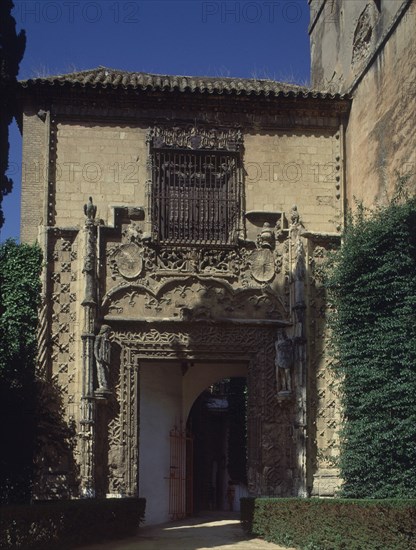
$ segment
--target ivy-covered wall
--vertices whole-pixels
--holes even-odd
[[[335,313],[332,320],[333,339],[336,369],[341,378],[344,414],[340,462],[344,496],[380,498],[391,497],[416,497],[416,491],[416,269],[416,198],[399,201],[396,197],[388,206],[371,212],[361,207],[347,225],[342,246],[332,259],[332,267],[327,281]]]

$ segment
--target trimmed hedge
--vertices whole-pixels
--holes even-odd
[[[392,499],[375,500],[331,499],[261,498],[242,498],[241,503],[241,520],[244,529],[250,533],[261,536],[268,541],[307,550],[409,550],[416,549],[416,500]]]
[[[124,499],[96,499],[41,502],[25,506],[4,506],[0,508],[0,549],[39,550],[48,550],[72,548],[76,546],[102,542],[136,535],[139,524],[144,520],[145,499],[128,498]]]

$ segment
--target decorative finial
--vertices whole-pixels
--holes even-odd
[[[94,220],[96,215],[97,210],[97,206],[93,204],[93,202],[92,197],[89,197],[88,203],[84,205],[84,212],[86,217],[90,220]]]
[[[264,222],[261,232],[258,237],[258,243],[261,248],[267,248],[271,249],[273,247],[275,238],[273,229],[271,227],[270,223],[266,222]]]

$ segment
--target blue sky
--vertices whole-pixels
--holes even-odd
[[[19,78],[23,79],[82,70],[101,65],[124,70],[168,74],[269,78],[306,84],[309,80],[310,60],[308,32],[309,12],[307,0],[215,1],[187,0],[139,0],[135,1],[115,0],[14,0],[15,8],[13,12],[18,29],[25,28],[27,35],[26,53],[20,67]],[[4,199],[3,206],[6,219],[0,238],[19,237],[20,215],[21,140],[16,125],[12,125],[10,138],[11,152],[9,172],[16,183],[12,194]]]

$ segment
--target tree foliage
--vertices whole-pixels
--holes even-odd
[[[17,35],[16,30],[16,22],[11,13],[14,6],[12,0],[1,0],[0,5],[0,95],[1,99],[0,104],[0,228],[3,226],[4,220],[2,209],[2,201],[4,196],[11,192],[13,183],[11,179],[7,176],[9,147],[8,139],[9,135],[9,126],[16,114],[17,109],[16,102],[17,77],[19,70],[19,65],[24,53],[26,44],[26,35],[22,29]]]
[[[332,322],[336,369],[341,376],[344,419],[340,460],[344,496],[377,498],[396,497],[416,497],[416,242],[416,198],[410,198],[400,201],[396,197],[389,205],[371,212],[359,206],[357,215],[350,218],[345,231],[343,245],[332,259],[332,265],[327,282],[335,313]]]
[[[30,490],[33,442],[33,423],[35,407],[35,396],[34,375],[37,350],[37,309],[39,304],[40,288],[41,252],[39,246],[19,245],[9,240],[0,246],[0,387],[1,437],[3,451],[0,455],[0,501],[14,501],[25,500]]]

